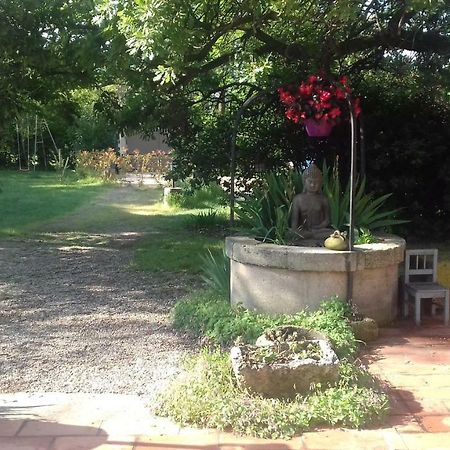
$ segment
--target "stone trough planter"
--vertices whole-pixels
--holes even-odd
[[[239,345],[231,348],[231,357],[233,370],[241,387],[267,397],[284,398],[292,398],[299,394],[304,394],[309,392],[312,384],[335,383],[339,377],[339,361],[328,340],[318,333],[308,331],[298,327],[281,327],[281,329],[288,330],[288,334],[296,333],[295,339],[288,339],[281,342],[273,342],[267,332],[257,340],[257,345]],[[256,360],[254,354],[259,356]],[[259,355],[263,355],[261,360]]]

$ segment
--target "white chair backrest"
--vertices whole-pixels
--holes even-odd
[[[438,249],[416,249],[414,250],[407,250],[405,256],[405,283],[408,283],[416,281],[424,281],[437,282],[437,277]]]

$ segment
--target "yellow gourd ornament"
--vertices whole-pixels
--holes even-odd
[[[347,235],[346,231],[342,233],[337,230],[336,230],[325,240],[324,245],[327,249],[343,251],[348,249]]]

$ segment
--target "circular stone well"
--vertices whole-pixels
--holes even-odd
[[[312,311],[318,308],[322,300],[337,296],[343,299],[347,298],[348,272],[353,272],[353,302],[358,306],[361,313],[376,320],[380,324],[390,323],[396,316],[397,312],[399,264],[404,260],[405,240],[392,234],[379,237],[379,242],[371,244],[354,245],[354,251],[334,251],[321,247],[287,246],[263,243],[251,238],[235,236],[226,238],[226,253],[231,263],[231,304],[240,304],[249,309],[271,314],[285,313],[290,314],[306,309]]]

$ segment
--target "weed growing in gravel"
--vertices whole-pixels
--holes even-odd
[[[329,387],[322,391],[316,390],[303,397],[299,396],[294,400],[267,399],[241,390],[237,385],[233,376],[229,355],[218,350],[213,351],[203,350],[200,354],[189,360],[185,372],[160,399],[159,414],[168,416],[183,425],[192,424],[202,427],[225,429],[230,428],[237,433],[265,438],[289,438],[315,426],[331,424],[357,428],[367,424],[372,424],[383,419],[388,409],[387,397],[372,386],[365,385],[358,369],[349,364],[343,364],[341,380],[337,386]]]
[[[240,307],[234,307],[230,305],[229,300],[212,291],[197,291],[176,305],[174,309],[174,323],[177,328],[187,331],[196,336],[205,336],[210,342],[222,345],[231,344],[238,336],[245,342],[251,343],[267,329],[286,324],[301,326],[323,332],[330,338],[339,357],[348,357],[354,354],[357,348],[357,343],[346,318],[349,314],[349,309],[346,303],[335,298],[323,302],[320,309],[312,313],[300,312],[294,315],[284,315],[270,316],[253,312]]]

